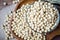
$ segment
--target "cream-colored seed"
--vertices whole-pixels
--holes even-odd
[[[13,38],[13,35],[11,33],[11,38]]]
[[[5,2],[3,2],[3,5],[6,6],[8,4]]]

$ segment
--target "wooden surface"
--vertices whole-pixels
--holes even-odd
[[[47,40],[52,40],[55,36],[60,35],[60,23],[55,30],[50,33],[47,33],[46,38],[47,36]]]
[[[55,30],[49,33],[48,32],[46,36],[47,40],[51,40],[54,36],[59,35],[60,35],[60,22],[59,24]],[[11,4],[12,2],[12,0],[0,0],[0,9],[5,8],[3,7],[7,7],[3,5],[3,1],[4,3],[5,1],[9,4],[7,6]],[[21,4],[25,4],[28,3],[26,2],[30,3],[33,1],[35,0],[31,0],[31,2],[30,1],[28,2],[29,1],[27,0],[25,1],[24,1],[20,3],[18,3],[15,9],[15,11],[21,7],[23,5]],[[17,40],[24,40],[18,37],[17,36],[16,34],[15,36],[15,32],[14,34],[12,30],[12,34],[13,34],[16,39],[17,37]],[[60,12],[60,5],[58,8]]]

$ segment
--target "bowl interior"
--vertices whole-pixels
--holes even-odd
[[[24,0],[22,1],[17,4],[15,9],[13,10],[16,11],[19,9],[20,9],[21,6],[26,4],[29,3],[27,4],[31,4],[36,1],[38,0]],[[23,39],[19,37],[16,35],[15,35],[14,31],[11,30],[12,33],[15,39],[16,38],[18,40],[23,40]],[[12,22],[12,21],[11,20],[11,22]]]
[[[23,0],[23,1],[18,3],[15,9],[15,11],[19,9],[21,9],[19,8],[23,5],[26,5],[28,2],[28,4],[32,4],[34,2],[38,0]]]
[[[16,10],[20,9],[21,6],[24,5],[28,3],[28,4],[32,4],[34,2],[38,0],[23,0],[22,2],[18,3],[14,11],[18,11]],[[54,29],[53,30],[56,28],[59,22],[59,15],[58,13],[58,17],[56,22],[54,26]],[[19,36],[15,35],[15,33],[12,34],[18,39],[24,40],[22,39],[17,37]],[[52,30],[51,29],[51,31],[52,31]]]

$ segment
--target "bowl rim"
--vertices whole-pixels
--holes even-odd
[[[57,16],[58,16],[56,21],[54,25],[53,24],[53,29],[50,29],[52,30],[48,32],[51,32],[56,29],[59,23],[59,12],[57,8],[55,7],[57,10],[58,11]]]
[[[59,12],[56,6],[56,4],[55,6],[52,2],[51,5],[52,3],[57,10],[58,12],[57,16],[58,15],[57,19],[54,25],[53,24],[53,29],[52,29],[46,33],[48,33],[51,32],[56,29],[59,23],[59,19],[60,21],[59,16]],[[13,10],[16,11],[18,10],[18,6],[19,6],[21,2],[25,1],[23,0],[17,4],[15,9]],[[46,1],[49,3],[51,2]],[[44,0],[43,2],[45,2]],[[39,33],[38,31],[37,33]]]

